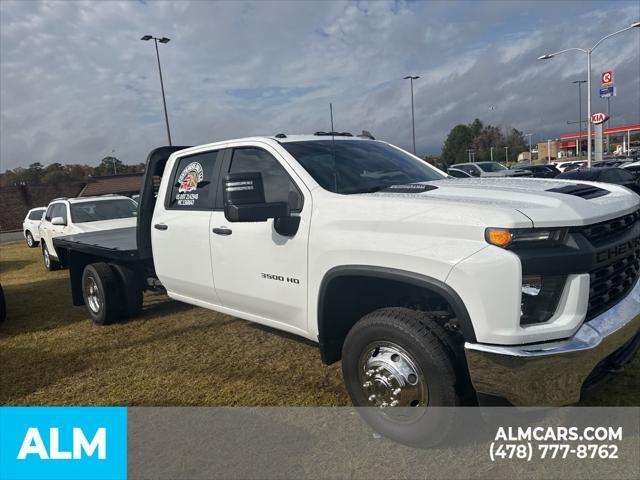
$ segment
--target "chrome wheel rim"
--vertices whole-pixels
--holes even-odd
[[[98,313],[101,306],[101,302],[98,287],[95,281],[92,277],[88,277],[86,281],[85,288],[87,300],[87,304],[90,309],[93,313]]]
[[[48,250],[45,246],[44,250],[43,255],[44,253],[44,259],[45,265],[48,269],[50,266],[50,259]]]
[[[33,246],[33,238],[31,234],[29,232],[27,235],[27,243],[29,247]]]
[[[424,408],[401,408],[405,407],[427,407],[429,399],[426,377],[413,357],[403,348],[392,342],[381,341],[372,343],[365,348],[360,358],[358,367],[359,381],[368,406],[381,408],[385,415],[400,421],[414,421],[424,413]]]

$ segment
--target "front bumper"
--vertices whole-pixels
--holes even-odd
[[[564,340],[517,346],[506,346],[466,343],[465,350],[470,376],[475,389],[479,393],[503,398],[515,405],[539,406],[564,405],[579,401],[583,385],[594,369],[609,357],[614,357],[620,349],[637,348],[640,329],[640,280],[628,295],[609,310],[583,324],[573,337]]]

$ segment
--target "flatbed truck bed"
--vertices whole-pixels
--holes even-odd
[[[67,260],[72,253],[78,252],[83,254],[99,256],[105,259],[125,261],[132,261],[140,259],[137,243],[137,227],[118,228],[117,229],[83,233],[58,237],[53,240],[54,246],[59,255],[61,255],[63,263]]]

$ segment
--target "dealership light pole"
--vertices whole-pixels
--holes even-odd
[[[411,99],[412,126],[413,148],[414,155],[416,154],[416,150],[415,129],[414,106],[413,81],[420,78],[419,76],[415,75],[404,76],[405,81],[406,79],[410,79]]]
[[[574,47],[538,57],[539,60],[545,60],[550,59],[557,55],[571,51],[581,51],[587,55],[587,91],[588,101],[587,106],[588,110],[587,115],[588,116],[587,123],[587,135],[588,139],[587,146],[587,165],[590,169],[592,165],[592,142],[591,113],[592,115],[591,106],[591,55],[593,50],[603,41],[613,36],[634,28],[640,27],[640,21],[638,21],[625,28],[607,35],[599,40],[590,48],[586,49]]]
[[[579,132],[578,139],[576,145],[576,156],[579,156],[581,151],[581,144],[582,122],[582,114],[581,91],[581,85],[588,82],[585,80],[577,80],[571,83],[578,85],[579,99]]]
[[[146,35],[142,37],[141,36],[141,40],[146,41],[153,39],[154,40],[157,58],[162,96],[164,111],[165,120],[167,132],[169,146],[173,145],[172,144],[170,130],[167,111],[163,81],[160,61],[158,47],[158,42],[165,44],[171,40],[166,37],[157,38],[150,35]]]
[[[528,133],[524,135],[528,137],[529,137],[529,161],[531,164],[532,160],[532,137],[533,133]]]

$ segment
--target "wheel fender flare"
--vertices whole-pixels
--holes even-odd
[[[331,282],[337,278],[345,276],[363,276],[398,281],[424,288],[443,297],[451,306],[459,323],[461,331],[466,342],[476,342],[476,337],[472,322],[465,304],[455,290],[444,282],[434,278],[413,272],[386,267],[359,265],[344,265],[335,267],[325,273],[320,286],[317,311],[318,333],[320,345],[327,339],[327,334],[324,330],[325,320],[324,316],[326,291]]]

